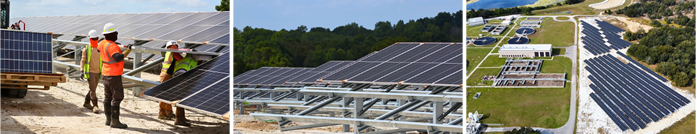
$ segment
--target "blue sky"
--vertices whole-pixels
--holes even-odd
[[[164,12],[184,12],[207,11],[215,11],[215,5],[220,5],[220,0],[10,0],[10,17],[23,17],[46,16],[82,15],[121,13],[141,13]]]
[[[302,24],[309,28],[316,27],[333,28],[355,22],[360,25],[369,29],[373,29],[378,21],[390,21],[393,25],[400,20],[404,20],[406,22],[411,19],[415,20],[419,18],[436,16],[440,12],[448,12],[453,13],[463,9],[462,0],[234,0],[233,5],[234,27],[241,28],[248,26],[275,30],[288,29],[286,30],[295,29]]]

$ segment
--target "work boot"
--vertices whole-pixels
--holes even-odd
[[[187,122],[187,120],[185,118],[184,109],[182,108],[177,107],[176,110],[176,118],[175,125],[186,126],[190,126],[191,124]]]
[[[120,106],[111,106],[111,109],[112,113],[110,126],[113,128],[126,128],[129,127],[125,124],[122,124],[119,120],[120,110]]]
[[[96,99],[94,100],[92,100],[93,107],[92,111],[93,109],[93,113],[98,114],[99,113],[98,102]]]
[[[172,110],[172,105],[166,103],[160,102],[159,107],[159,111],[158,118],[164,120],[172,120],[175,116],[175,115]]]
[[[83,107],[87,108],[88,109],[93,109],[93,108],[90,104],[90,99],[89,95],[90,94],[86,95],[85,101],[83,105]]]
[[[110,126],[111,122],[112,110],[111,111],[112,106],[111,108],[111,103],[109,102],[104,102],[105,110],[106,120],[107,118],[105,125]]]

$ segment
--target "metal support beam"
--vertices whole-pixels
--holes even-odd
[[[423,102],[420,100],[414,100],[391,111],[376,118],[375,120],[384,120],[396,114],[405,110],[407,110],[407,108],[411,107],[417,104],[418,103]]]
[[[326,100],[308,109],[302,111],[297,114],[298,115],[306,115],[312,112],[329,104],[340,99],[342,97],[333,97],[331,98]]]
[[[321,127],[337,125],[339,124],[323,123],[317,123],[315,124],[306,125],[300,126],[296,126],[281,128],[281,131],[287,131],[296,130],[312,128]]]
[[[433,102],[433,107],[434,107],[432,120],[434,121],[431,121],[435,124],[441,124],[443,123],[439,120],[438,119],[443,113],[443,103],[441,102]]]
[[[409,128],[425,130],[429,127],[435,130],[442,131],[463,132],[463,126],[455,125],[434,124],[428,123],[397,121],[380,120],[362,119],[343,118],[331,117],[302,116],[292,115],[280,115],[274,114],[254,113],[251,114],[255,118],[264,119],[285,120],[289,120],[299,122],[306,122],[325,123],[348,124],[352,124],[357,122],[361,124],[369,126],[386,127]]]
[[[411,131],[415,131],[419,129],[405,128],[397,128],[399,129],[385,130],[372,132],[362,133],[365,134],[390,134],[404,132]]]

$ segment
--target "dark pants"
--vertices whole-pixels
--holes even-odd
[[[122,82],[122,77],[120,76],[102,76],[105,92],[105,98],[104,102],[106,103],[111,102],[112,107],[113,106],[119,106],[124,97],[123,87]]]

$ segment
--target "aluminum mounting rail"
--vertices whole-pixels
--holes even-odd
[[[415,129],[432,130],[440,131],[459,132],[463,132],[463,126],[457,125],[435,124],[431,123],[417,122],[395,121],[384,120],[362,119],[347,118],[327,117],[308,116],[288,115],[270,114],[254,113],[249,114],[254,117],[266,120],[271,119],[279,121],[283,120],[299,122],[327,123],[338,124],[360,124],[370,126],[388,127],[407,128]]]
[[[288,105],[284,105],[270,104],[266,106],[268,107],[266,108],[280,109],[296,109],[303,110],[309,108],[313,106],[306,106]],[[399,113],[400,115],[414,117],[432,117],[433,112],[420,112],[408,111],[404,111]],[[353,111],[354,109],[355,108],[345,107],[323,107],[318,109],[316,110],[318,111],[332,111],[336,112]],[[371,109],[373,108],[371,108],[364,113],[366,114],[371,113],[382,114],[387,113],[392,110]],[[462,117],[462,115],[460,114],[450,114],[445,117],[447,118],[456,119]]]
[[[306,95],[321,95],[326,96],[355,97],[375,98],[388,99],[414,100],[434,101],[437,102],[463,102],[463,97],[460,95],[425,95],[421,94],[399,93],[391,93],[371,92],[367,92],[345,91],[334,91],[312,90],[300,90],[299,92],[303,93]]]
[[[181,51],[177,50],[171,50],[159,48],[154,48],[139,46],[134,46],[134,49],[132,49],[132,52],[144,53],[155,54],[162,54],[162,52],[178,52],[191,54],[208,55],[220,55],[220,53],[204,52]],[[91,44],[86,42],[73,41],[67,40],[54,39],[51,41],[58,43],[64,43],[67,45],[83,46],[87,46]],[[121,48],[124,49],[126,48]]]

